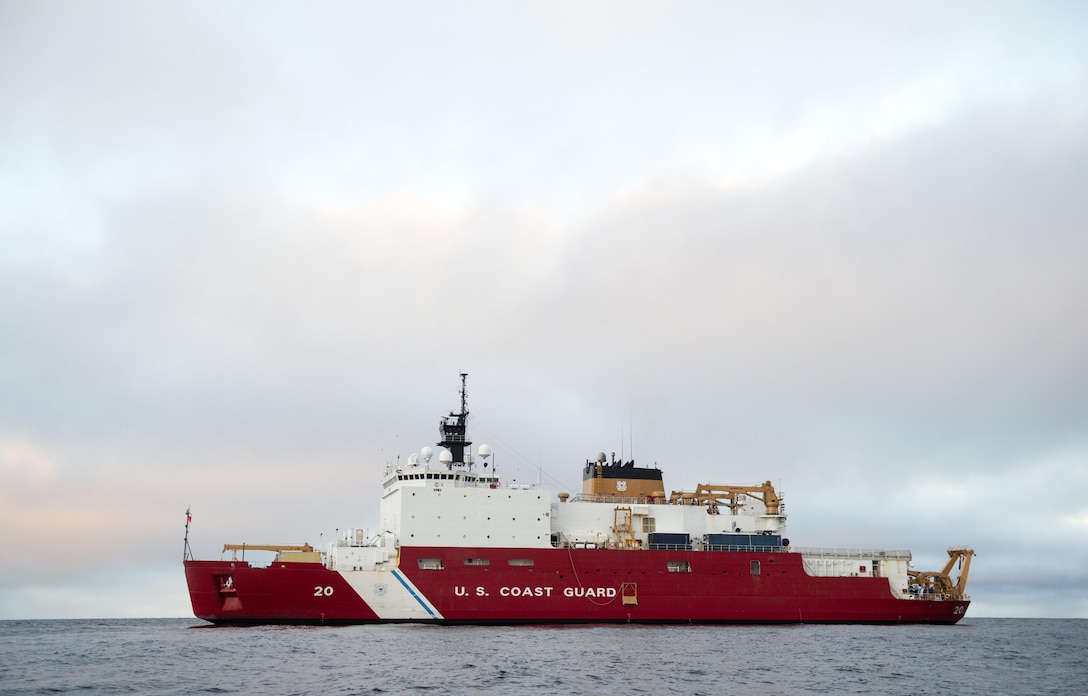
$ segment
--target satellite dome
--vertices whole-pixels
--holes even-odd
[[[433,449],[428,446],[421,449],[421,456],[425,462],[429,462],[433,454]]]
[[[485,444],[481,444],[478,449],[478,453],[481,458],[486,459],[493,453],[489,445]]]
[[[439,456],[439,462],[443,464],[448,464],[452,463],[453,459],[453,455],[447,450],[443,450]]]

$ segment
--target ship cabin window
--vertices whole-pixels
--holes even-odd
[[[483,558],[467,558],[463,560],[464,565],[469,566],[489,566],[489,559]]]
[[[534,559],[508,559],[508,565],[510,566],[529,567],[534,566]]]
[[[417,560],[418,566],[420,570],[443,570],[443,564],[442,559],[434,558],[419,558]]]
[[[760,575],[760,561],[756,560],[752,560],[750,563],[750,571],[751,575]]]
[[[644,517],[642,520],[642,531],[646,533],[656,532],[656,522],[655,518],[649,517]]]
[[[684,561],[667,561],[666,564],[668,572],[682,572],[687,573],[691,572],[690,562]]]

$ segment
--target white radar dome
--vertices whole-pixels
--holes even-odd
[[[421,456],[425,462],[429,462],[433,455],[433,448],[429,447],[424,447],[421,451]]]
[[[481,458],[486,459],[493,453],[490,446],[486,444],[481,444],[478,449],[478,453]]]
[[[443,464],[448,464],[452,463],[453,459],[453,455],[447,450],[443,450],[439,456],[439,462]]]
[[[607,457],[605,453],[603,452],[598,452],[596,456],[596,461],[599,463],[604,463],[607,461]]]

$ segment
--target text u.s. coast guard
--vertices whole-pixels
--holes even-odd
[[[496,593],[501,597],[551,597],[555,596],[574,597],[610,598],[617,596],[617,589],[613,587],[571,587],[557,588],[550,586],[501,586]],[[474,592],[470,592],[466,586],[454,586],[455,596],[464,597],[473,594],[477,597],[491,596],[490,592],[483,586],[477,586]]]

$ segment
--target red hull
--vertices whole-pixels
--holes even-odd
[[[216,623],[363,623],[377,621],[378,617],[345,581],[342,575],[319,564],[305,563],[285,563],[267,567],[254,567],[243,561],[185,561],[185,573],[195,616]],[[331,596],[314,602],[314,587],[332,587],[337,591]],[[231,586],[223,587],[223,580],[231,578]]]
[[[941,601],[894,597],[885,577],[812,577],[804,571],[801,554],[776,552],[637,551],[568,549],[401,547],[398,571],[386,574],[410,593],[439,623],[482,624],[601,622],[669,623],[921,623],[954,624],[964,616],[969,600]],[[278,563],[264,569],[233,561],[186,561],[185,568],[195,616],[216,623],[359,623],[418,620],[368,605],[341,573],[314,563]],[[442,569],[421,570],[421,559],[440,560]],[[670,572],[668,563],[681,568],[689,572]],[[509,565],[513,559],[533,565]],[[758,574],[753,574],[753,561],[759,564]]]

